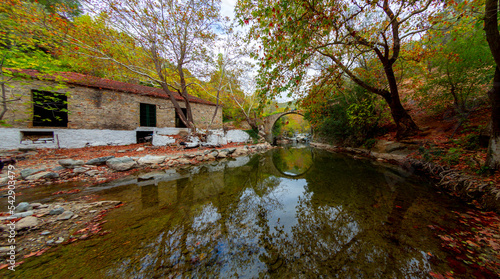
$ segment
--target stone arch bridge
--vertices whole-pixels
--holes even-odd
[[[264,138],[265,136],[266,141],[272,143],[273,141],[272,129],[277,120],[283,116],[290,114],[295,114],[299,115],[304,116],[304,112],[301,110],[292,110],[288,111],[271,115],[263,119],[264,133],[265,133]]]

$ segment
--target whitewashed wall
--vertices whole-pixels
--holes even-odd
[[[175,143],[175,140],[168,135],[176,135],[181,131],[185,131],[188,129],[176,128],[160,128],[150,129],[140,128],[131,131],[121,130],[73,129],[30,129],[8,128],[0,128],[0,149],[6,150],[30,147],[43,148],[81,148],[87,146],[122,145],[136,144],[136,131],[149,131],[154,130],[153,139],[153,145],[165,145]],[[228,131],[225,135],[222,130],[214,130],[209,132],[208,142],[215,144],[226,144],[232,142],[248,142],[251,138],[245,131],[235,130]],[[54,132],[53,141],[49,141],[41,143],[35,143],[28,141],[22,141],[22,131]]]

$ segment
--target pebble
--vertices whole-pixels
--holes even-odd
[[[89,213],[93,213],[97,212],[97,210],[90,210]]]
[[[42,208],[42,204],[40,203],[32,203],[31,205],[34,209],[41,208]]]
[[[64,242],[65,239],[63,237],[59,237],[58,240],[55,241],[56,244],[60,244],[60,243]]]
[[[54,240],[52,239],[48,241],[45,243],[49,245],[54,243]]]
[[[46,235],[51,234],[51,232],[47,230],[44,231],[39,234],[43,236]]]

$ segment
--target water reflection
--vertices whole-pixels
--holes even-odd
[[[423,182],[413,183],[407,178],[389,185],[384,174],[387,170],[369,162],[357,161],[347,157],[309,149],[285,151],[280,149],[250,158],[187,169],[174,174],[156,175],[148,181],[101,190],[102,199],[124,200],[127,205],[111,212],[105,229],[113,231],[104,238],[93,239],[68,245],[38,258],[30,258],[14,276],[20,278],[36,274],[41,277],[66,278],[75,276],[89,278],[308,278],[315,277],[356,278],[427,278],[430,271],[441,272],[450,270],[444,261],[429,262],[429,253],[438,258],[446,258],[426,226],[430,224],[446,222],[446,216],[451,207],[461,205],[433,194]],[[289,169],[299,170],[300,177],[288,177]],[[287,171],[277,171],[277,166]]]
[[[282,176],[289,177],[300,177],[304,175],[309,171],[312,166],[313,162],[313,155],[312,148],[307,145],[288,145],[286,146],[282,146],[273,153],[272,157],[272,161],[276,170],[280,172]]]

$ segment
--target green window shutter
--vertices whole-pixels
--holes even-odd
[[[140,106],[140,126],[151,127],[156,127],[156,105],[147,104],[141,103]]]

